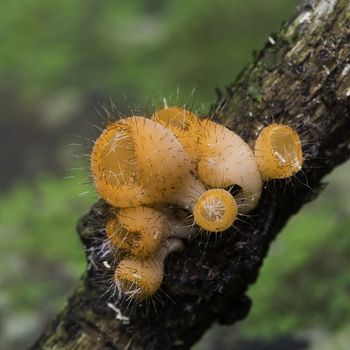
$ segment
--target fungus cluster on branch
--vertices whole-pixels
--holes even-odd
[[[123,253],[123,258],[115,269],[114,282],[123,293],[136,300],[141,300],[151,296],[160,288],[164,274],[164,260],[169,253],[182,247],[181,239],[188,239],[192,233],[194,225],[210,234],[224,231],[232,226],[238,215],[246,213],[254,209],[260,199],[263,181],[290,177],[302,168],[302,151],[299,136],[291,127],[279,124],[272,124],[262,129],[256,141],[254,152],[244,140],[228,128],[209,119],[200,119],[193,112],[176,107],[170,107],[155,112],[151,119],[139,116],[133,116],[110,123],[95,142],[91,156],[91,169],[96,189],[103,199],[114,208],[106,226],[106,234],[110,247]]]

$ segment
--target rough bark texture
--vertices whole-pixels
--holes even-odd
[[[214,117],[242,135],[245,140],[253,143],[260,127],[274,121],[292,124],[301,135],[306,159],[302,172],[289,181],[277,181],[268,183],[257,208],[245,222],[239,222],[233,230],[225,233],[219,238],[208,241],[199,239],[187,243],[183,252],[170,255],[166,262],[166,276],[162,289],[169,297],[164,295],[156,302],[157,313],[147,303],[133,307],[112,300],[124,316],[130,317],[130,323],[126,324],[116,318],[116,313],[108,305],[107,296],[102,296],[107,285],[102,281],[110,276],[110,272],[94,254],[93,248],[101,234],[99,228],[103,227],[109,207],[100,201],[79,221],[78,230],[84,244],[89,250],[89,268],[79,284],[65,309],[47,329],[32,349],[162,349],[189,349],[215,321],[224,324],[231,324],[246,317],[252,301],[246,296],[247,288],[257,279],[258,273],[271,242],[287,221],[305,203],[315,198],[322,187],[321,179],[338,164],[346,160],[350,154],[350,5],[348,0],[317,0],[304,2],[280,32],[272,37],[254,61],[225,92],[219,92],[218,101],[211,111]]]

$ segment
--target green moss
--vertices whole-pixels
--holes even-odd
[[[263,97],[260,85],[258,82],[254,82],[256,83],[250,83],[249,85],[248,92],[249,94],[255,101],[260,102],[261,102]]]

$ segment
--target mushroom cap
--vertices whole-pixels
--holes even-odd
[[[238,210],[236,202],[232,195],[227,191],[223,189],[212,189],[205,192],[198,200],[193,211],[195,222],[202,228],[210,232],[220,232],[225,230],[232,226],[237,216]]]
[[[103,198],[110,204],[117,207],[127,207],[158,202],[170,202],[178,187],[182,185],[192,174],[193,168],[182,146],[173,133],[162,125],[146,118],[134,116],[112,123],[108,126],[96,141],[91,156],[91,167],[96,189]]]
[[[303,158],[301,143],[299,136],[295,130],[289,126],[281,124],[272,124],[262,129],[255,143],[255,155],[257,163],[264,179],[280,179],[287,178],[295,174],[302,168]]]
[[[131,117],[109,124],[96,141],[91,154],[91,169],[96,189],[101,196],[110,204],[117,207],[127,207],[151,202],[152,200],[140,180],[140,176],[136,163],[131,121],[136,117]]]
[[[117,216],[119,222],[123,229],[137,237],[137,241],[134,237],[131,247],[129,248],[131,253],[135,256],[144,258],[153,254],[160,248],[162,242],[170,231],[166,216],[157,210],[155,209],[143,206],[121,209]]]
[[[150,259],[144,260],[125,259],[120,262],[115,271],[114,278],[117,285],[119,285],[123,293],[137,300],[141,300],[150,297],[158,291],[162,283],[164,275],[163,265],[163,261],[153,260]]]

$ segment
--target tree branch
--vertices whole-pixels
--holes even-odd
[[[260,268],[272,241],[288,220],[305,203],[315,198],[322,188],[321,179],[337,165],[349,158],[350,150],[350,7],[348,0],[310,0],[303,3],[278,34],[274,35],[255,59],[224,92],[219,92],[218,100],[211,110],[214,118],[232,128],[247,141],[253,144],[260,127],[274,121],[293,125],[301,135],[306,160],[302,172],[289,181],[276,181],[268,183],[257,208],[245,222],[241,221],[229,232],[225,232],[220,239],[214,240],[197,239],[186,243],[184,251],[170,256],[166,262],[166,275],[162,289],[165,295],[157,303],[157,314],[147,303],[132,307],[113,301],[123,316],[130,317],[130,324],[116,319],[117,312],[107,305],[107,297],[103,295],[110,272],[94,254],[94,248],[104,226],[109,208],[103,201],[97,202],[79,222],[78,230],[88,254],[89,266],[65,309],[47,329],[32,349],[187,349],[198,340],[213,322],[231,324],[246,317],[251,303],[246,294],[248,286],[255,282]]]

